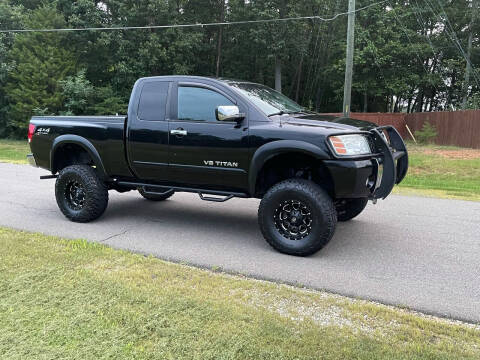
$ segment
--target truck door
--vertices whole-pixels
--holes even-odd
[[[143,180],[149,180],[160,182],[168,180],[168,123],[166,120],[170,111],[167,111],[169,91],[172,83],[168,81],[161,81],[153,79],[144,82],[139,90],[139,99],[134,99],[131,101],[132,109],[129,108],[129,113],[127,135],[127,145],[129,159],[132,169],[137,177]]]
[[[246,112],[246,107],[237,101],[233,96],[211,86],[199,83],[178,83],[173,92],[176,96],[172,97],[172,118],[169,122],[169,166],[169,174],[171,181],[183,186],[222,189],[229,191],[243,191],[247,190],[248,152],[248,116],[240,123],[234,122],[217,121],[215,113],[216,107],[222,105],[238,105],[241,112]]]

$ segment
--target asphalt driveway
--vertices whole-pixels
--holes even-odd
[[[181,261],[200,266],[214,267],[255,277],[297,284],[351,296],[375,300],[384,303],[406,306],[424,312],[480,323],[480,202],[473,202],[414,197],[392,196],[374,206],[370,204],[358,218],[348,223],[340,223],[332,240],[322,251],[308,258],[300,258],[277,253],[264,241],[257,224],[258,200],[234,199],[221,204],[201,201],[197,195],[178,193],[165,202],[155,203],[144,200],[137,192],[122,194],[110,191],[110,202],[106,213],[97,221],[86,224],[73,223],[64,218],[56,206],[54,195],[54,180],[38,180],[46,171],[22,165],[0,163],[0,225],[15,228],[72,238],[85,238],[115,247],[154,255],[163,259]]]

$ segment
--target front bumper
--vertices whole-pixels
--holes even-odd
[[[346,158],[342,159],[330,160],[324,162],[331,175],[334,186],[335,198],[354,198],[367,197],[370,199],[386,198],[391,192],[395,184],[399,184],[406,175],[408,168],[408,153],[405,144],[403,140],[395,128],[391,126],[384,126],[373,129],[369,132],[375,149],[375,153],[367,158],[355,159],[350,159]]]
[[[34,167],[37,167],[36,161],[33,154],[27,154],[27,160],[30,165]]]

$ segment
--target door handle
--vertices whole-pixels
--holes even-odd
[[[177,128],[179,129],[172,130],[171,129],[170,134],[178,136],[184,136],[188,134],[188,132],[182,128]]]

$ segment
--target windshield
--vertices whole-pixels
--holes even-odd
[[[230,85],[235,87],[246,96],[268,116],[276,114],[290,113],[301,112],[305,109],[284,95],[266,86],[258,84],[248,83],[231,83]]]

